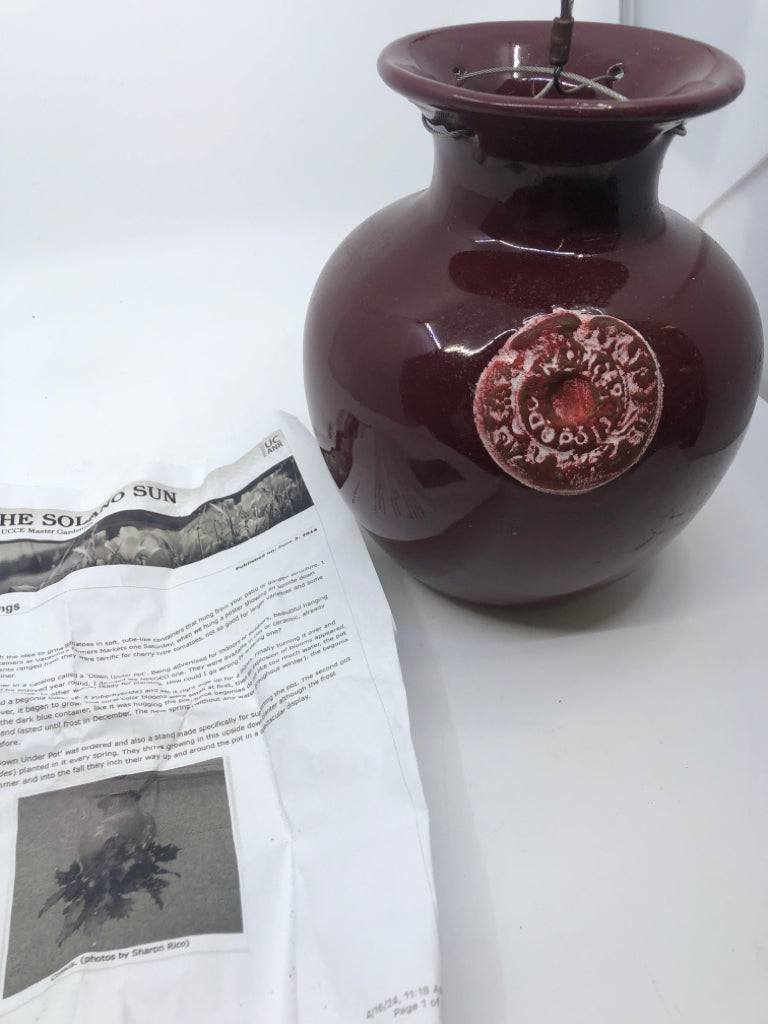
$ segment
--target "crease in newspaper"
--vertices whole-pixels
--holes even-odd
[[[279,782],[268,733],[263,734],[265,759],[270,771],[272,786],[278,802],[281,816],[289,837],[289,845],[290,905],[284,908],[284,920],[286,924],[286,937],[288,948],[289,966],[287,975],[291,983],[289,987],[290,1009],[291,1018],[286,1018],[286,1024],[304,1024],[299,1019],[298,1013],[299,999],[299,986],[296,932],[297,898],[296,833],[285,804],[283,794]]]
[[[393,753],[396,759],[401,779],[409,797],[409,802],[414,819],[414,827],[421,855],[424,871],[432,896],[435,925],[437,926],[437,900],[432,872],[432,862],[426,811],[424,807],[418,770],[406,772],[401,755],[401,745],[396,738],[388,705],[384,698],[381,687],[386,684],[386,679],[381,677],[379,671],[370,661],[367,646],[364,644],[362,653],[388,729]],[[411,744],[409,711],[402,686],[398,704],[398,720],[404,728],[411,760],[414,756]],[[340,583],[359,634],[365,636],[367,623],[362,621],[355,602],[348,597],[343,576],[339,574]],[[393,646],[396,630],[395,620],[387,606],[384,617],[391,626]],[[335,562],[334,547],[326,533],[326,539],[331,556]],[[414,791],[411,778],[415,779],[418,792]],[[386,630],[386,623],[381,623],[383,635]]]

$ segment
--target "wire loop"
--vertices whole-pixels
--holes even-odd
[[[431,120],[424,114],[422,114],[422,124],[430,133],[438,137],[445,138],[466,138],[474,136],[474,132],[465,128],[449,129],[444,125],[436,121]]]
[[[555,87],[563,96],[569,96],[584,89],[589,88],[608,98],[619,101],[626,101],[627,97],[605,84],[623,77],[623,65],[616,63],[603,75],[591,78],[569,71],[558,65],[554,67],[536,66],[507,66],[483,69],[474,71],[462,71],[455,76],[456,83],[460,84],[472,78],[484,75],[504,73],[510,73],[514,76],[537,76],[548,75],[552,76],[539,92],[535,94],[535,98],[541,99]]]

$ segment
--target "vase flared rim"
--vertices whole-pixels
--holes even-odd
[[[610,86],[625,96],[622,101],[598,94],[562,96],[550,89],[546,96],[500,94],[492,90],[501,79],[499,75],[467,79],[461,84],[456,81],[457,70],[470,71],[497,67],[548,66],[551,22],[537,21],[485,22],[450,26],[408,35],[388,44],[379,57],[378,70],[385,83],[424,109],[554,120],[674,123],[715,110],[734,100],[744,88],[744,71],[736,60],[714,46],[671,33],[641,27],[576,20],[567,70],[592,78],[604,74],[612,65],[623,65],[623,77]],[[507,72],[506,85],[512,76]]]

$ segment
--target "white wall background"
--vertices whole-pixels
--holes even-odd
[[[348,0],[285,0],[281,6],[241,0],[14,0],[3,0],[0,16],[0,187],[4,198],[2,242],[5,258],[37,257],[41,250],[98,244],[234,224],[255,230],[288,220],[358,220],[382,204],[427,182],[432,151],[415,112],[379,82],[374,63],[388,41],[415,30],[460,21],[549,16],[559,11],[559,0],[488,0],[471,6],[452,0],[392,0],[385,4],[365,4]],[[617,21],[617,0],[578,0],[581,17]]]
[[[625,19],[635,24],[691,36],[720,47],[742,62],[748,82],[739,100],[724,109],[688,123],[688,136],[673,142],[662,177],[661,196],[664,202],[697,221],[732,255],[748,279],[760,307],[764,325],[768,330],[768,247],[764,238],[768,219],[768,121],[763,114],[768,108],[768,75],[765,70],[768,53],[768,7],[763,0],[674,0],[631,0],[621,6]],[[768,365],[764,371],[761,393],[768,399]]]
[[[378,5],[342,0],[284,0],[283,5],[234,0],[4,0],[0,6],[0,345],[13,356],[0,379],[0,427],[27,430],[23,446],[6,446],[0,458],[0,477],[25,478],[28,464],[70,481],[72,442],[94,441],[94,422],[104,424],[102,461],[131,457],[126,442],[106,428],[114,412],[108,389],[93,391],[82,368],[95,357],[134,379],[157,412],[132,439],[166,460],[184,456],[184,443],[202,449],[233,426],[209,416],[203,427],[189,413],[210,404],[238,423],[249,416],[247,387],[233,387],[224,400],[228,366],[267,381],[276,403],[305,415],[299,354],[289,373],[272,371],[269,345],[298,346],[308,295],[325,258],[352,226],[382,205],[429,182],[432,147],[415,110],[379,82],[374,63],[385,43],[411,31],[462,21],[538,17],[548,19],[559,12],[559,0],[482,0],[471,5],[453,0],[392,0]],[[766,213],[767,79],[760,58],[768,47],[768,14],[758,0],[575,0],[576,20],[626,20],[694,35],[721,45],[743,61],[751,78],[747,94],[725,111],[691,123],[688,138],[675,140],[663,178],[663,199],[704,223],[742,265],[768,318],[768,277],[761,228]],[[72,399],[69,448],[47,397],[64,389]],[[189,366],[209,368],[205,375],[181,371],[169,337],[186,339]],[[217,352],[217,369],[211,372],[211,348]]]

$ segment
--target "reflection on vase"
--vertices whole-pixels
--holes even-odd
[[[429,432],[404,429],[371,416],[364,423],[351,414],[342,413],[340,419],[353,428],[335,431],[335,444],[322,450],[326,461],[345,499],[363,526],[376,536],[396,540],[430,537],[455,523],[479,505],[494,489],[495,483],[469,460],[447,446],[440,446]]]

